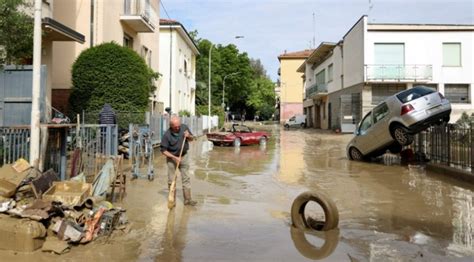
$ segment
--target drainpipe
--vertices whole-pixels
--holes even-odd
[[[90,7],[91,8],[90,13],[90,47],[93,47],[94,39],[94,6],[94,0],[91,0]]]

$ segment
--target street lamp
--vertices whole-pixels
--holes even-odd
[[[240,72],[235,72],[230,74],[229,74],[225,76],[224,75],[223,82],[223,86],[222,101],[222,107],[225,108],[225,99],[224,101],[225,93],[225,82],[226,78],[231,76],[240,74]]]
[[[208,131],[210,131],[211,127],[211,87],[211,60],[213,44],[211,42],[211,45],[209,49],[209,62],[208,75],[209,73],[208,80]],[[235,36],[236,39],[244,38],[244,36]]]
[[[209,49],[209,60],[208,85],[208,132],[210,132],[211,128],[211,58],[213,45],[211,42],[211,45]]]

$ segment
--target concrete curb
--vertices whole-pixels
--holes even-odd
[[[433,172],[453,178],[465,181],[466,182],[473,183],[474,185],[474,175],[470,172],[451,167],[439,164],[433,163],[429,163],[426,165],[426,169]]]

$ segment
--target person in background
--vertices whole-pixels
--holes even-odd
[[[99,124],[117,124],[117,117],[115,112],[111,106],[109,105],[111,104],[105,103],[100,113],[99,114]]]

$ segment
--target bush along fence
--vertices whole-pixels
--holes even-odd
[[[465,127],[448,123],[447,125],[434,126],[416,135],[413,144],[415,152],[419,152],[424,153],[429,160],[434,163],[437,163],[467,171],[474,172],[474,125],[466,126]]]

